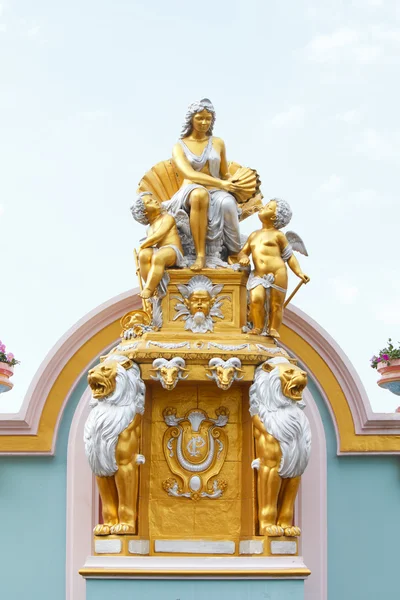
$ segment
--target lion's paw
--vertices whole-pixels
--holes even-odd
[[[288,537],[297,537],[301,535],[301,530],[299,527],[291,526],[293,527],[288,527],[284,529],[284,535]]]
[[[110,534],[112,526],[105,524],[99,524],[97,525],[96,525],[93,531],[94,535],[101,536],[111,535]]]
[[[118,535],[122,535],[135,534],[136,532],[136,527],[130,524],[124,523],[120,523],[111,527],[111,534]]]
[[[279,537],[284,535],[284,531],[282,527],[275,525],[270,525],[263,528],[265,530],[260,532],[260,533],[271,537]]]

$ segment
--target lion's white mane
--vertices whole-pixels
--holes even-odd
[[[116,378],[116,387],[114,392],[101,400],[92,398],[90,402],[91,411],[85,425],[84,434],[85,451],[92,471],[98,476],[112,476],[118,469],[115,457],[115,450],[119,435],[125,430],[132,421],[137,413],[143,414],[144,410],[145,385],[141,378],[139,367],[135,363],[127,370],[122,366],[118,365],[118,370]],[[121,362],[126,361],[126,357],[113,355],[110,360]]]
[[[259,416],[267,432],[277,440],[280,444],[282,456],[279,473],[282,478],[292,478],[302,475],[306,468],[309,460],[311,448],[311,432],[309,422],[303,411],[305,406],[304,402],[296,402],[286,397],[282,392],[278,368],[274,368],[271,372],[267,372],[260,366],[256,369],[254,382],[250,388],[250,414]],[[270,364],[288,363],[288,360],[282,357],[277,357],[266,361]]]

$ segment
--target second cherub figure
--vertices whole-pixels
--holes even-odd
[[[139,248],[139,258],[140,274],[145,284],[140,296],[146,300],[154,295],[167,267],[178,266],[183,266],[182,245],[174,217],[164,211],[161,202],[149,192],[144,192],[137,197],[131,208],[132,214],[136,221],[144,225],[149,225],[147,232],[148,236]]]
[[[253,326],[250,333],[261,334],[267,331],[269,335],[276,338],[280,337],[279,330],[282,322],[284,302],[287,290],[288,279],[286,262],[292,271],[305,283],[309,282],[309,277],[303,273],[292,250],[296,250],[306,255],[307,253],[301,238],[293,232],[289,232],[285,235],[280,229],[284,227],[289,223],[292,216],[292,212],[288,203],[280,199],[272,199],[257,213],[263,225],[261,229],[256,231],[251,234],[238,256],[239,263],[243,266],[250,265],[250,254],[254,264],[254,269],[250,274],[247,285],[250,297],[250,316]]]

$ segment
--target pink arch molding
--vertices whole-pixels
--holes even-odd
[[[19,412],[15,414],[0,414],[0,435],[36,435],[39,422],[49,392],[60,373],[71,358],[84,343],[107,326],[119,319],[126,311],[141,307],[141,302],[137,295],[139,289],[134,289],[120,295],[101,305],[87,315],[66,333],[47,355],[32,382]],[[318,352],[341,385],[346,397],[352,416],[357,434],[400,435],[400,414],[382,414],[373,412],[364,388],[357,374],[346,356],[330,336],[314,321],[299,309],[289,305],[285,312],[284,323],[307,342]],[[58,417],[52,448],[47,454],[54,454],[60,420],[65,407],[76,384],[87,369],[88,365],[78,374],[75,381],[65,398]],[[339,454],[339,433],[329,399],[320,389],[331,412],[336,429]],[[21,452],[1,452],[1,454],[21,454]],[[93,356],[91,362],[97,357]]]

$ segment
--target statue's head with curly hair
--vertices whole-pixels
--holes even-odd
[[[143,225],[148,225],[152,221],[151,216],[159,213],[160,212],[164,212],[164,209],[161,204],[159,200],[150,192],[142,192],[135,198],[134,202],[131,207],[131,211],[132,215],[136,221]]]
[[[265,221],[272,220],[276,229],[280,229],[288,225],[292,217],[292,211],[288,202],[282,199],[276,198],[272,198],[269,202],[265,204],[259,212],[258,215],[263,224]]]

